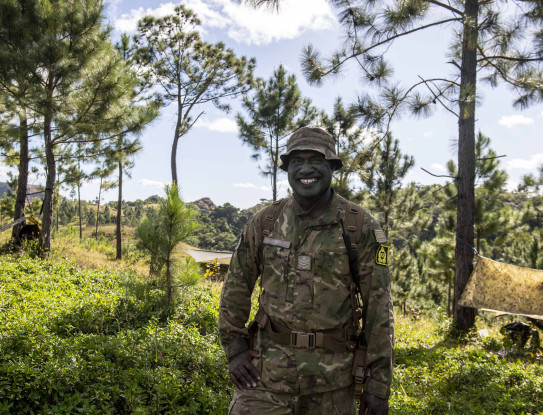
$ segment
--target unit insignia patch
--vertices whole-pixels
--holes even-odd
[[[389,247],[384,245],[380,245],[376,252],[375,263],[378,265],[388,266],[389,264]]]

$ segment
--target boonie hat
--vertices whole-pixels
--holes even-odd
[[[307,126],[298,129],[291,135],[287,142],[286,152],[280,156],[282,163],[280,167],[283,171],[288,171],[288,163],[290,154],[294,151],[299,151],[310,150],[318,152],[324,155],[325,159],[331,161],[335,170],[336,170],[342,167],[342,162],[335,152],[335,145],[333,137],[326,131],[323,128],[311,126]]]

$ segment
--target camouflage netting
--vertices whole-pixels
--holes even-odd
[[[498,262],[480,256],[460,301],[460,305],[470,307],[513,314],[523,315],[543,320],[543,270],[536,270]]]

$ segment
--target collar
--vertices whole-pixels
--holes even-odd
[[[332,196],[328,204],[325,208],[322,215],[318,217],[313,218],[309,215],[311,208],[308,212],[302,208],[297,201],[293,195],[292,197],[292,208],[296,216],[304,219],[306,218],[314,222],[310,225],[316,226],[334,223],[338,221],[337,217],[337,213],[339,202],[339,198],[333,188],[331,188],[332,192]]]

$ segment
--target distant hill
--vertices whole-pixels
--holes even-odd
[[[9,187],[8,188],[8,183],[4,182],[0,182],[0,197],[3,197],[6,192],[8,191]]]
[[[28,185],[27,188],[27,200],[32,200],[36,198],[42,199],[44,198],[43,187],[41,186],[32,185]],[[0,198],[5,196],[9,189],[8,183],[6,182],[0,182]]]
[[[190,203],[196,206],[201,212],[210,214],[216,207],[216,206],[212,200],[208,197],[205,197]]]

